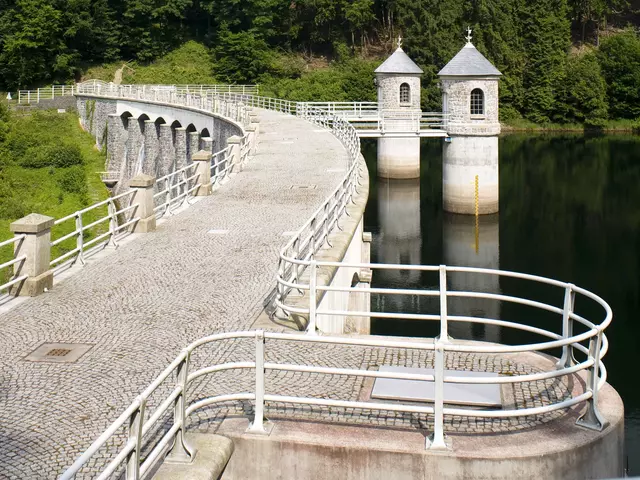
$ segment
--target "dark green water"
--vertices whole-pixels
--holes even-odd
[[[384,263],[408,263],[466,265],[524,272],[571,282],[598,294],[611,305],[615,317],[606,332],[611,348],[604,361],[608,369],[608,381],[617,389],[625,403],[626,442],[630,475],[640,475],[640,368],[635,366],[640,347],[640,137],[624,136],[589,137],[572,135],[507,135],[500,139],[500,214],[481,218],[477,230],[474,217],[445,214],[442,209],[442,140],[422,140],[421,180],[412,181],[385,181],[376,177],[376,140],[362,142],[371,175],[370,197],[365,216],[365,229],[373,233],[372,261]],[[526,307],[484,300],[450,299],[449,309],[452,313],[514,320],[561,332],[561,318]],[[449,289],[480,290],[526,297],[562,306],[563,293],[558,289],[543,287],[519,280],[480,278],[460,274],[449,277]],[[543,338],[507,329],[470,324],[450,326],[452,336],[513,344],[539,341]],[[435,336],[438,326],[433,322],[378,319],[372,325],[372,333],[386,335]],[[438,304],[431,300],[418,301],[416,297],[374,298],[371,306],[376,311],[438,313]],[[437,286],[437,275],[375,272],[374,286]],[[600,321],[604,311],[587,299],[577,297],[576,304],[577,313]]]

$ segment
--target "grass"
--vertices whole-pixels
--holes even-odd
[[[629,120],[625,119],[617,120],[607,120],[602,127],[593,127],[578,123],[551,123],[538,124],[525,119],[519,118],[501,122],[503,132],[578,132],[582,133],[587,132],[596,132],[609,133],[624,132],[629,133],[638,131],[640,128],[640,123],[635,120]]]
[[[33,212],[57,218],[61,218],[107,198],[108,192],[96,172],[104,170],[105,154],[95,149],[95,140],[80,128],[76,113],[59,114],[55,111],[37,111],[32,114],[20,117],[12,116],[9,123],[10,130],[4,141],[0,142],[0,241],[13,237],[9,227],[11,222]],[[47,166],[40,168],[25,168],[22,164],[26,156],[58,144],[77,145],[82,158],[81,170],[84,174],[84,186],[78,191],[71,192],[63,188],[63,179],[73,167],[66,168]],[[75,229],[74,221],[69,221],[53,228],[52,239],[58,238]],[[71,238],[52,250],[52,259],[76,247],[75,239]],[[105,215],[106,208],[102,207],[87,214],[84,219],[85,225]],[[0,247],[0,264],[12,258],[12,246]],[[108,226],[105,222],[87,232],[85,241],[106,230]],[[9,273],[7,268],[0,272],[0,284]]]
[[[128,62],[123,70],[122,84],[213,84],[220,83],[213,74],[214,65],[210,51],[203,45],[194,41],[189,41],[177,49],[158,59],[148,64],[141,64],[137,62]],[[114,80],[115,72],[125,64],[124,61],[89,68],[83,76],[83,80],[97,79],[109,82]]]

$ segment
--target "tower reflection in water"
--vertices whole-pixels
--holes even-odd
[[[377,183],[378,216],[379,234],[375,240],[376,262],[388,264],[423,264],[423,234],[421,227],[421,201],[420,180],[390,180],[378,178]],[[441,263],[453,266],[466,266],[499,270],[499,214],[478,216],[443,213],[442,217],[442,246]],[[372,295],[372,311],[430,314],[439,314],[439,299],[435,297],[411,295]],[[438,289],[438,274],[433,272],[386,270],[376,270],[373,279],[375,287],[389,288]],[[375,319],[372,323],[372,334],[436,336],[439,330],[438,321]],[[453,315],[496,319],[500,318],[500,303],[494,300],[473,298],[448,297],[448,314]],[[500,280],[498,276],[482,274],[451,272],[448,276],[448,290],[500,293]],[[500,342],[500,327],[471,322],[453,322],[449,322],[449,334],[455,338]],[[439,228],[429,228],[424,235],[439,235]]]
[[[446,265],[455,266],[464,266],[499,270],[499,214],[476,216],[468,215],[445,214],[443,220],[443,260]],[[448,313],[452,315],[496,319],[500,319],[500,301],[478,298],[450,297],[448,301]],[[447,286],[450,291],[463,291],[493,293],[500,293],[500,277],[496,275],[456,272],[449,272]],[[449,323],[449,334],[456,339],[472,339],[498,343],[500,339],[500,327],[471,322],[456,322]]]

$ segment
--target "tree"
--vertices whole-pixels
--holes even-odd
[[[567,14],[568,10],[566,0],[530,0],[522,10],[522,24],[525,50],[528,54],[524,71],[523,84],[525,91],[523,106],[526,112],[526,116],[533,121],[540,123],[550,121],[554,117],[556,99],[565,79],[565,63],[570,42],[570,26]]]
[[[596,56],[592,51],[582,55],[570,57],[567,62],[566,77],[563,94],[558,102],[558,109],[564,121],[585,123],[594,126],[602,126],[608,115],[608,105],[606,101],[606,83]]]
[[[220,36],[216,50],[216,63],[215,74],[231,83],[251,83],[256,81],[260,75],[267,71],[271,62],[271,54],[265,41],[250,32],[233,33],[227,30],[223,32]]]
[[[598,54],[598,58],[607,86],[607,92],[609,100],[610,112],[614,118],[624,118],[635,119],[640,117],[640,40],[634,30],[629,29],[619,34],[612,36],[602,41]]]

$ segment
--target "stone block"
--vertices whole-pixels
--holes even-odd
[[[54,225],[55,219],[51,217],[35,213],[32,213],[24,217],[11,223],[10,226],[10,230],[16,234],[31,233],[39,233],[51,228]]]
[[[149,188],[154,186],[156,178],[152,176],[145,174],[140,174],[130,180],[129,185],[132,188]]]
[[[192,462],[188,464],[182,463],[173,463],[169,460],[165,461],[152,479],[157,480],[215,480],[219,479],[234,451],[234,442],[229,438],[221,435],[203,434],[192,434],[187,436],[188,443],[195,448],[196,452],[195,456]]]
[[[53,287],[53,271],[50,270],[37,276],[28,278],[23,282],[13,285],[10,293],[15,296],[27,296],[31,297],[39,295],[50,289]]]
[[[156,230],[156,218],[154,214],[152,216],[145,218],[140,219],[139,221],[133,224],[131,228],[133,233],[148,233]]]

